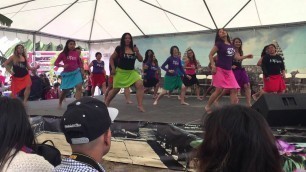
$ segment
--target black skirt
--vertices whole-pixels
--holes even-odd
[[[194,85],[195,84],[199,85],[199,82],[196,76],[196,74],[192,75],[188,75],[192,77],[193,78],[189,79],[185,76],[184,75],[183,81],[184,85],[188,87]]]
[[[143,82],[144,87],[148,88],[153,87],[157,86],[155,85],[160,81],[158,79],[154,78],[147,78],[149,79],[144,79]]]

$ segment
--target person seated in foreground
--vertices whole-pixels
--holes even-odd
[[[205,133],[204,140],[197,153],[198,163],[197,161],[198,172],[282,172],[282,161],[276,144],[276,140],[272,133],[272,132],[263,116],[253,109],[239,105],[231,105],[214,111],[206,116],[203,124]]]
[[[72,153],[69,158],[63,159],[61,164],[57,166],[54,170],[56,172],[72,172],[76,171],[97,172],[95,171],[104,172],[105,170],[101,164],[103,156],[109,152],[111,144],[111,135],[110,126],[112,122],[118,114],[118,110],[114,108],[107,108],[105,104],[101,101],[95,98],[91,97],[84,97],[73,102],[67,106],[67,109],[63,116],[61,120],[61,127],[66,138],[66,140],[70,145],[72,149]]]
[[[34,134],[31,127],[25,108],[23,104],[20,100],[7,97],[0,97],[0,172],[5,171],[3,172],[10,171],[15,172],[19,171],[38,172],[48,172],[52,171],[54,167],[46,160],[41,156],[34,154],[34,150],[36,150]]]

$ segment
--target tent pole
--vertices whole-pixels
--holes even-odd
[[[213,22],[216,28],[217,29],[218,29],[217,25],[213,17],[207,4],[205,0],[203,0],[204,3],[206,7]]]
[[[27,3],[34,1],[36,0],[29,0],[27,1],[26,1],[14,4],[3,7],[0,7],[0,10],[12,7],[16,6]]]
[[[147,2],[143,0],[138,0],[140,1],[156,8],[163,11],[171,14],[175,16],[183,19],[190,22],[195,24],[206,28],[210,30],[214,30],[213,29],[208,27],[196,22],[186,18],[174,13],[164,9],[153,4]]]
[[[251,1],[252,0],[249,0],[236,14],[222,27],[224,28],[238,15]]]
[[[136,23],[124,9],[118,2],[117,0],[114,1],[117,3],[117,4],[129,18],[139,30],[145,37],[146,35],[140,28]]]
[[[37,62],[35,60],[36,54],[36,50],[35,52],[36,48],[36,35],[37,34],[33,33],[33,41],[32,39],[33,45],[33,53],[32,57],[33,61]]]
[[[95,5],[93,16],[91,28],[90,33],[89,40],[91,40],[93,28],[95,18],[97,5],[98,1],[99,0],[96,0]]]

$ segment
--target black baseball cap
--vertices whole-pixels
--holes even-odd
[[[88,143],[94,140],[99,137],[103,134],[109,129],[111,124],[117,116],[119,111],[115,108],[111,108],[106,106],[103,102],[95,98],[91,97],[84,97],[80,99],[73,102],[68,105],[66,110],[61,120],[61,127],[68,143],[73,144],[83,144]]]

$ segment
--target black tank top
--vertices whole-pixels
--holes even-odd
[[[27,66],[27,62],[25,61],[23,62],[19,62],[15,64],[13,64],[13,68],[14,76],[17,77],[23,77],[27,75],[28,73]]]

